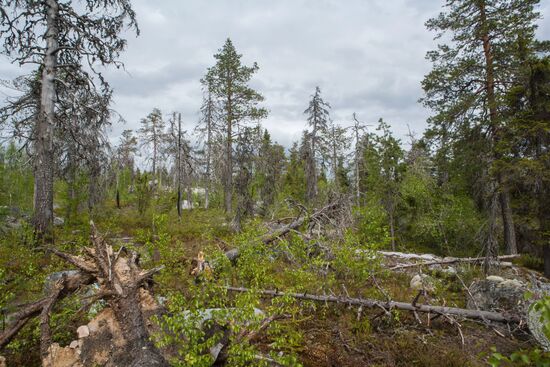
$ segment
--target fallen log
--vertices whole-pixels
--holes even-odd
[[[319,220],[325,217],[333,210],[338,209],[346,198],[339,198],[308,216],[304,216],[300,215],[297,217],[290,223],[282,227],[268,233],[267,233],[261,237],[261,240],[266,246],[286,235],[290,232],[296,230],[304,224],[304,223]],[[226,257],[231,261],[236,260],[240,255],[238,249],[233,249],[225,252]]]
[[[303,293],[294,293],[282,292],[275,290],[260,290],[256,292],[264,296],[275,297],[289,296],[297,299],[344,304],[372,308],[381,308],[385,310],[398,309],[413,312],[434,313],[434,314],[458,316],[469,319],[478,320],[485,320],[508,323],[517,323],[521,321],[519,316],[511,314],[486,311],[465,309],[453,307],[437,306],[422,304],[411,305],[411,303],[392,301],[383,301],[371,299],[354,298],[345,296],[318,295]],[[229,287],[225,287],[229,291],[242,293],[249,292],[252,290],[241,287]]]
[[[483,257],[477,257],[473,258],[450,258],[433,261],[415,263],[413,264],[405,264],[397,265],[393,267],[389,268],[389,270],[397,270],[415,267],[420,266],[445,265],[453,264],[458,263],[473,263],[482,262],[487,258]],[[497,261],[514,259],[520,257],[520,255],[505,255],[501,256],[497,256]]]

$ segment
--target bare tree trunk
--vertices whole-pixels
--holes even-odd
[[[153,185],[156,186],[157,174],[157,170],[156,166],[157,162],[157,140],[156,136],[154,136],[153,141],[153,156],[152,169],[153,181]]]
[[[209,192],[210,190],[209,185],[210,187],[208,180],[205,184],[205,209],[208,209],[209,207]]]
[[[355,183],[356,205],[360,205],[360,171],[359,167],[360,151],[358,145],[359,147],[359,131],[357,130],[356,129],[355,157]]]
[[[228,117],[227,134],[226,151],[226,155],[225,180],[224,191],[225,209],[226,213],[232,213],[232,197],[233,179],[232,175],[233,173],[232,140],[232,126],[231,117]],[[228,109],[231,110],[231,108]],[[231,113],[231,111],[228,112]]]
[[[544,246],[543,244],[543,250],[544,270],[544,275],[548,278],[550,278],[550,246],[549,244],[545,244]]]
[[[119,185],[120,187],[119,173],[117,168],[116,177],[116,203],[117,209],[121,209],[120,200],[120,192]]]
[[[392,251],[395,251],[396,249],[395,237],[394,220],[393,212],[390,212],[389,215],[390,229],[391,241],[391,245]]]
[[[59,7],[56,0],[46,0],[47,10],[46,15],[47,29],[45,37],[47,45],[41,79],[41,88],[40,111],[35,131],[36,139],[34,145],[35,150],[34,171],[34,209],[33,222],[35,230],[38,234],[43,234],[49,231],[53,223],[53,194],[54,172],[53,131],[55,120],[55,100],[56,96],[55,87],[56,69],[57,65],[58,35],[57,20],[59,13]]]
[[[512,210],[510,204],[510,196],[509,192],[506,188],[501,186],[501,191],[499,194],[499,200],[500,204],[504,230],[504,239],[506,247],[507,254],[513,255],[518,253],[516,237],[513,217]]]
[[[93,210],[96,205],[100,202],[101,198],[101,194],[99,184],[101,169],[98,162],[94,160],[91,164],[90,168],[88,190],[88,208],[90,212]]]
[[[191,179],[190,175],[188,175],[187,178],[187,183],[185,184],[186,188],[185,189],[187,197],[187,204],[189,205],[189,209],[193,209],[193,193],[191,189],[191,183],[190,185]]]
[[[178,118],[178,131],[177,164],[177,173],[176,177],[177,181],[177,210],[178,216],[181,220],[182,211],[181,204],[181,147],[181,113],[179,113]],[[175,112],[174,117],[175,119]]]

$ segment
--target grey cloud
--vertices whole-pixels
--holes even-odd
[[[274,139],[287,146],[300,137],[301,131],[306,127],[303,112],[316,85],[322,88],[324,98],[333,105],[332,118],[339,123],[350,124],[352,112],[357,112],[360,118],[374,124],[380,116],[385,118],[399,137],[404,138],[408,131],[407,124],[419,134],[424,130],[429,112],[416,102],[422,95],[420,82],[431,67],[424,57],[426,52],[436,46],[432,36],[424,27],[424,21],[440,12],[445,0],[185,0],[133,0],[141,30],[140,38],[128,33],[128,48],[122,57],[128,71],[109,70],[106,74],[114,89],[115,108],[128,120],[125,126],[114,126],[111,133],[114,139],[126,128],[139,129],[139,120],[157,106],[166,114],[176,110],[182,112],[186,129],[191,130],[197,119],[201,101],[200,79],[214,62],[213,56],[227,37],[231,37],[246,63],[258,62],[260,69],[252,83],[266,98],[264,105],[270,110],[270,115],[263,123],[271,132]],[[3,60],[0,64],[1,78],[15,77],[16,68]],[[550,22],[541,20],[538,34],[540,38],[550,39]],[[550,4],[546,0],[540,8],[542,15],[550,15]]]

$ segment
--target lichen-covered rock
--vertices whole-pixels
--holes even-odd
[[[64,218],[55,216],[53,220],[54,226],[63,226],[65,222]]]
[[[417,274],[411,279],[410,284],[410,288],[414,290],[421,291],[425,291],[429,293],[433,293],[435,290],[435,283],[433,277],[432,279],[429,275],[423,274]]]
[[[536,310],[532,307],[530,307],[527,316],[527,321],[529,329],[534,338],[545,351],[550,352],[550,341],[547,337],[544,332],[544,325],[541,321],[541,312]]]
[[[473,282],[469,289],[473,298],[468,298],[467,307],[470,309],[477,309],[491,311],[523,312],[526,308],[526,303],[524,299],[524,294],[527,289],[523,283],[516,279],[507,279],[497,276],[490,276],[485,279]]]
[[[43,289],[46,295],[50,294],[53,289],[53,287],[57,281],[61,280],[64,276],[68,278],[75,276],[80,272],[77,270],[65,270],[63,271],[55,272],[50,274],[46,277]]]

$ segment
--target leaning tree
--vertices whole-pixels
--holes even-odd
[[[126,46],[126,41],[119,35],[126,27],[134,29],[139,34],[134,12],[128,0],[89,0],[81,2],[63,2],[56,0],[33,1],[11,0],[1,0],[0,5],[0,37],[3,41],[3,51],[12,61],[21,65],[35,63],[40,79],[39,103],[36,118],[33,122],[33,138],[32,143],[34,162],[35,189],[33,223],[38,234],[48,232],[53,220],[53,188],[55,159],[53,139],[59,126],[57,119],[58,91],[63,85],[69,90],[76,85],[85,90],[94,90],[99,81],[103,93],[108,93],[109,86],[97,67],[113,64],[120,68],[119,56]]]

